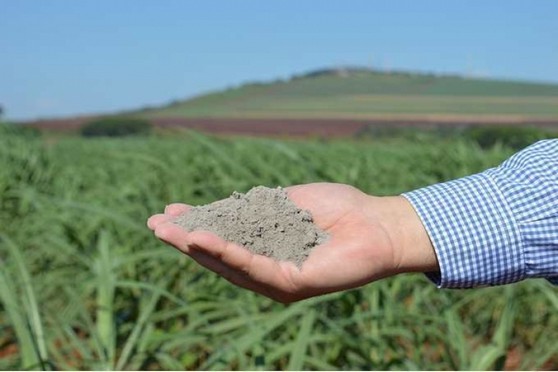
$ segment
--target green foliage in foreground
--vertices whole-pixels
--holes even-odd
[[[94,139],[65,138],[50,144],[1,131],[0,136],[0,348],[0,369],[433,369],[501,369],[512,349],[516,359],[515,368],[558,368],[558,295],[555,288],[539,279],[510,286],[463,291],[438,290],[421,275],[403,275],[358,289],[285,306],[232,286],[156,240],[145,227],[145,219],[171,202],[205,203],[260,184],[271,186],[317,181],[346,182],[374,194],[391,194],[479,171],[495,165],[511,154],[511,150],[497,146],[487,151],[463,140],[420,137],[413,140],[303,142],[247,139],[219,140],[195,134],[162,138]]]
[[[100,136],[117,137],[136,135],[145,135],[150,133],[152,128],[150,122],[145,119],[130,117],[123,117],[118,116],[114,117],[107,117],[94,120],[84,126],[81,130],[81,134],[85,137],[96,137]]]

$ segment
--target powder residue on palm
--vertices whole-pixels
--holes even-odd
[[[212,232],[223,239],[244,246],[253,253],[267,256],[280,261],[292,261],[300,268],[312,249],[328,240],[328,234],[313,223],[313,218],[309,211],[298,208],[289,198],[285,190],[281,188],[269,188],[262,186],[257,186],[244,194],[235,192],[228,198],[203,206],[194,207],[184,214],[175,219],[174,223],[189,231],[203,230]]]

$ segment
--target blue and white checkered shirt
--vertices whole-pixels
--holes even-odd
[[[439,262],[440,272],[426,274],[441,288],[464,288],[512,283],[528,278],[543,277],[558,285],[558,138],[538,142],[515,154],[499,166],[474,175],[420,189],[403,194],[416,210],[423,223],[434,247]]]

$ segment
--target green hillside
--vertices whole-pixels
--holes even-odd
[[[410,115],[504,116],[510,118],[517,117],[558,118],[558,84],[549,84],[466,78],[455,76],[440,76],[429,74],[388,73],[362,69],[326,70],[316,71],[284,81],[248,84],[235,88],[198,97],[187,101],[175,102],[165,107],[145,111],[145,115],[152,117],[252,117],[271,118],[275,117],[296,118],[357,118]]]

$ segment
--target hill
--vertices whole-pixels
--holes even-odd
[[[558,129],[558,84],[553,84],[468,78],[457,76],[395,72],[390,73],[361,68],[341,68],[316,70],[284,80],[262,83],[251,83],[181,101],[176,101],[164,106],[118,113],[146,118],[157,127],[177,127],[194,129],[212,133],[257,135],[346,137],[369,132],[370,128],[376,129],[402,127],[439,128],[449,126],[462,128],[472,125],[531,125]],[[41,120],[25,124],[40,129],[74,132],[95,118],[104,114],[62,119]]]
[[[252,83],[182,101],[177,101],[163,107],[144,110],[140,114],[153,118],[199,118],[324,119],[435,118],[451,120],[457,118],[474,120],[519,121],[526,119],[558,119],[558,84],[550,84],[497,80],[396,72],[390,73],[361,68],[342,68],[317,70],[283,81],[279,80],[267,83]]]

